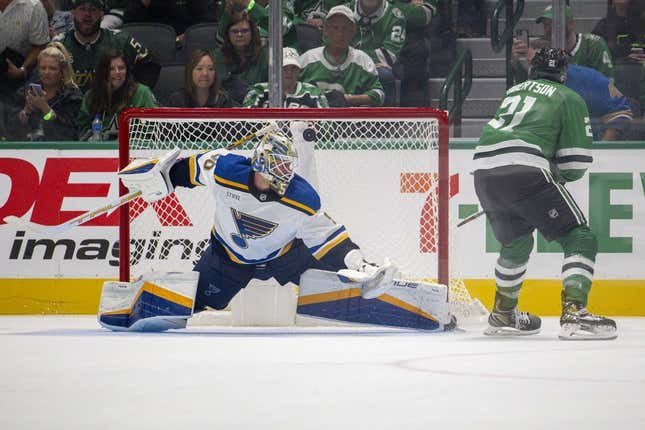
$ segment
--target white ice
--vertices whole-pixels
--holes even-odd
[[[185,330],[160,334],[113,333],[99,327],[93,317],[24,317],[0,316],[0,430],[28,429],[153,429],[248,429],[252,430],[425,429],[608,429],[645,429],[645,318],[618,318],[619,338],[613,341],[557,341],[558,324],[555,318],[544,319],[542,334],[525,338],[495,339],[482,336],[480,329],[433,334],[416,331],[381,328],[315,327],[269,328],[193,327]]]

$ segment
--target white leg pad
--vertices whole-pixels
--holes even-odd
[[[271,326],[276,327],[291,326],[295,325],[295,317],[298,294],[296,285],[289,283],[282,286],[276,281],[272,279],[266,280],[254,280],[234,297],[230,304],[231,310],[231,325],[236,326]]]
[[[453,326],[447,300],[448,288],[444,285],[418,282],[395,279],[387,292],[374,299],[365,299],[361,297],[361,285],[333,272],[317,270],[309,270],[301,276],[297,313],[303,315],[308,315],[316,317],[358,323],[415,328],[442,331]]]
[[[199,274],[195,272],[176,273],[160,272],[150,272],[133,282],[104,282],[100,302],[98,317],[99,324],[113,331],[164,331],[170,329],[185,328],[187,319],[192,316]]]

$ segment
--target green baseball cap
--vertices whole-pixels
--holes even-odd
[[[546,19],[552,19],[553,17],[552,9],[552,5],[548,5],[544,10],[542,14],[536,18],[535,23],[539,23]],[[565,15],[566,19],[573,19],[573,14],[571,8],[567,5],[565,9]]]
[[[94,5],[98,8],[102,10],[106,9],[105,1],[103,0],[72,0],[71,5],[72,3],[72,8],[76,8],[81,5],[85,3],[90,3]]]

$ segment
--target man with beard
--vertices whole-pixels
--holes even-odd
[[[109,48],[115,48],[123,51],[129,64],[133,65],[133,73],[137,81],[153,88],[158,78],[160,70],[160,65],[152,59],[150,52],[135,39],[127,33],[116,30],[100,29],[100,23],[104,15],[105,5],[104,0],[72,0],[72,13],[76,29],[57,36],[54,40],[61,41],[71,54],[73,59],[74,79],[83,92],[90,88],[93,79],[95,67],[103,51]]]

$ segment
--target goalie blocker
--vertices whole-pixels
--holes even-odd
[[[448,310],[447,286],[394,279],[386,292],[375,299],[366,299],[361,295],[364,284],[334,272],[311,269],[302,274],[297,309],[298,314],[320,319],[355,323],[420,329],[434,331],[448,330],[455,327],[455,321]],[[106,282],[103,287],[98,318],[100,325],[114,331],[132,331],[153,332],[185,328],[188,319],[192,317],[198,277],[198,272],[176,273],[153,272],[144,275],[136,282]]]

